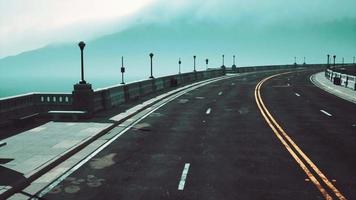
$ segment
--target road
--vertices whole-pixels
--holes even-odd
[[[356,148],[354,144],[356,137],[356,106],[327,93],[314,86],[309,80],[309,76],[316,71],[306,71],[276,76],[264,82],[259,91],[264,104],[273,117],[305,155],[313,162],[311,166],[297,150],[289,150],[268,123],[261,110],[256,99],[256,85],[263,79],[278,72],[266,72],[246,75],[216,82],[190,92],[165,105],[141,121],[46,194],[43,199],[205,199],[325,199],[329,198],[338,199],[356,199]],[[294,157],[291,152],[296,152]]]

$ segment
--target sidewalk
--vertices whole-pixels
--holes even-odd
[[[320,73],[313,74],[310,78],[313,84],[322,89],[334,95],[351,102],[356,104],[356,91],[355,91],[351,89],[336,85],[335,85],[329,80],[324,76],[324,72],[318,72]]]
[[[64,158],[67,154],[75,148],[84,144],[101,132],[113,125],[109,123],[94,123],[92,122],[76,123],[54,122],[50,122],[43,125],[14,136],[3,140],[7,145],[0,147],[0,196],[9,190],[30,181],[30,179],[42,170],[56,164],[59,160]]]

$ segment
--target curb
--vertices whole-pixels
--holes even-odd
[[[331,87],[324,84],[316,80],[315,76],[319,73],[323,73],[324,72],[319,72],[310,76],[310,80],[313,84],[314,85],[320,89],[324,91],[329,93],[330,94],[335,96],[352,103],[356,104],[356,102],[355,97],[353,97],[340,91],[339,92],[335,92],[335,90],[331,88]]]

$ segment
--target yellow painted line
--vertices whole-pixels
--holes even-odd
[[[264,79],[257,84],[255,90],[255,99],[258,106],[264,118],[278,138],[304,171],[310,179],[323,195],[325,199],[333,199],[331,197],[320,183],[310,171],[296,153],[297,152],[309,165],[322,180],[334,193],[336,197],[341,200],[347,200],[341,193],[328,179],[321,171],[305,154],[288,135],[276,121],[272,116],[266,107],[261,97],[260,91],[263,83],[272,78],[278,76],[285,74],[291,73],[293,72],[285,72],[287,73],[282,73],[271,76]],[[293,146],[296,152],[295,153],[288,143],[286,141],[286,140]]]

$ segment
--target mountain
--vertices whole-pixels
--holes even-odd
[[[210,58],[209,67],[219,67],[221,63],[221,55],[225,54],[227,67],[232,64],[232,55],[237,54],[237,66],[272,64],[284,64],[294,62],[294,56],[298,56],[298,62],[302,62],[302,57],[307,56],[307,63],[324,62],[326,53],[342,55],[351,58],[356,49],[354,36],[356,32],[356,23],[352,20],[335,21],[321,24],[313,24],[298,26],[279,24],[260,26],[252,25],[248,22],[228,24],[193,20],[187,17],[165,22],[159,22],[146,24],[138,23],[123,31],[86,41],[86,46],[84,51],[85,61],[85,78],[96,88],[112,85],[121,82],[120,78],[121,56],[125,56],[126,80],[131,81],[145,78],[149,76],[149,53],[154,53],[154,76],[160,76],[178,73],[178,58],[182,58],[182,71],[187,72],[193,69],[193,55],[197,55],[198,70],[205,70],[205,59]],[[53,44],[39,49],[0,59],[0,96],[4,96],[33,91],[54,91],[63,92],[72,90],[72,85],[80,79],[80,51],[77,45],[78,41],[69,43],[63,44]]]

